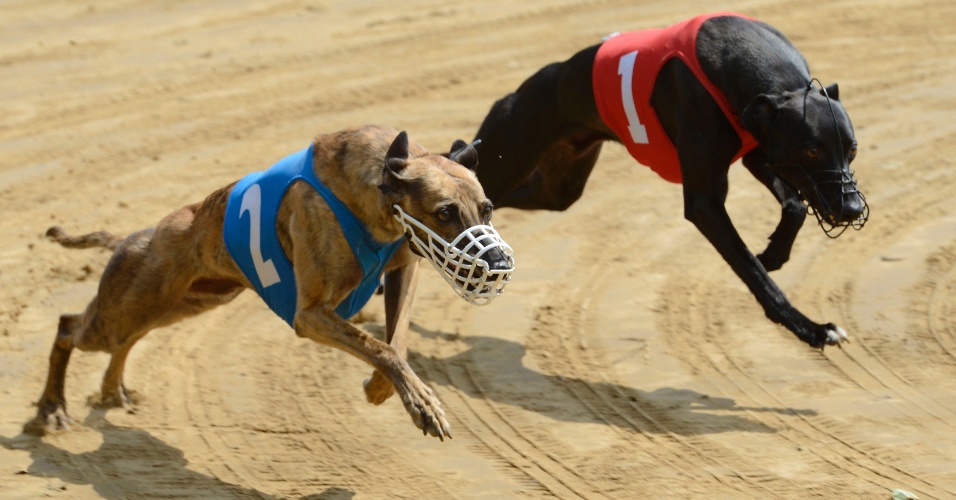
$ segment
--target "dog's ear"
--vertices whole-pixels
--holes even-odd
[[[406,191],[405,186],[405,179],[401,176],[407,165],[407,161],[409,153],[409,144],[406,131],[401,131],[393,141],[386,154],[382,175],[383,174],[382,182],[379,186],[380,190],[391,203],[396,202],[404,196]]]
[[[456,139],[451,146],[449,153],[443,154],[446,158],[450,158],[459,151],[464,148],[468,146],[468,143],[461,139]]]
[[[822,89],[820,93],[826,96],[833,100],[839,100],[839,90],[838,85],[835,81],[834,83],[826,87],[826,92],[824,93]]]
[[[753,134],[755,138],[759,141],[766,136],[765,132],[773,123],[776,119],[784,97],[778,95],[764,94],[760,94],[751,101],[742,112],[740,118],[741,125],[747,130]]]
[[[448,158],[453,161],[460,164],[473,171],[477,171],[478,161],[478,157],[477,152],[474,146],[481,142],[477,140],[470,145],[461,139],[457,139],[452,145]]]
[[[397,174],[402,172],[407,165],[407,161],[409,153],[409,144],[407,134],[404,130],[395,137],[387,152],[385,159],[385,166],[387,171]]]

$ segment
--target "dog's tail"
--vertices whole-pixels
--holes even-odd
[[[69,236],[60,226],[53,226],[48,229],[46,236],[67,248],[89,248],[100,247],[115,250],[124,238],[105,231],[99,231],[79,236]]]

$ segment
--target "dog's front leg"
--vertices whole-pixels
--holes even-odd
[[[765,250],[757,256],[767,271],[774,271],[780,269],[789,259],[794,241],[806,218],[806,209],[797,191],[785,183],[766,166],[767,156],[758,148],[747,155],[743,159],[743,163],[754,176],[769,189],[781,205],[782,212],[780,221],[769,238],[769,242]]]
[[[440,404],[432,389],[422,382],[395,348],[367,334],[336,315],[334,311],[320,305],[314,305],[296,312],[294,327],[297,335],[343,350],[366,362],[387,378],[398,393],[405,407],[416,426],[426,434],[438,437],[443,440],[445,436],[450,437],[450,428]]]
[[[727,186],[726,176],[720,179],[711,178],[708,182],[701,182],[697,179],[684,184],[685,217],[693,223],[710,242],[748,287],[763,308],[768,318],[775,322],[783,325],[812,347],[821,348],[826,345],[838,345],[848,337],[842,329],[832,323],[824,325],[814,323],[792,306],[784,294],[769,276],[761,263],[748,249],[734,227],[724,206]]]
[[[402,359],[407,359],[407,337],[410,320],[411,305],[417,286],[417,280],[419,265],[419,259],[414,259],[411,263],[385,273],[384,279],[385,291],[386,342],[393,347]],[[368,401],[377,405],[382,403],[394,394],[394,388],[390,381],[380,372],[375,370],[370,379],[366,380],[363,387]]]

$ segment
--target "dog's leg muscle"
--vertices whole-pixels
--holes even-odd
[[[445,436],[450,436],[450,428],[440,404],[432,389],[422,382],[395,348],[371,336],[338,317],[334,311],[319,305],[313,305],[298,311],[294,321],[294,327],[297,335],[344,351],[366,362],[387,378],[394,387],[416,426],[426,434],[438,437],[443,440]]]
[[[514,92],[495,103],[476,134],[481,143],[476,146],[480,160],[477,175],[487,195],[497,207],[511,207],[525,209],[565,210],[579,198],[599,155],[603,141],[617,138],[602,121],[593,98],[591,70],[597,45],[579,52],[565,62],[551,64],[543,68],[529,78]]]
[[[758,149],[743,157],[743,163],[754,176],[772,192],[780,204],[782,209],[781,218],[776,228],[769,238],[769,243],[765,250],[757,256],[767,271],[773,271],[778,269],[789,260],[792,247],[796,237],[806,217],[806,209],[799,196],[798,192],[785,183],[766,166],[766,155]]]
[[[419,259],[414,259],[410,264],[385,273],[385,304],[386,326],[386,343],[392,346],[403,359],[407,359],[407,337],[410,318],[411,305],[417,286],[417,280],[419,265]],[[366,381],[363,387],[368,401],[374,404],[380,404],[389,398],[394,392],[394,388],[389,380],[379,371],[374,371],[370,379]]]
[[[594,134],[583,132],[575,135],[581,137],[569,136],[558,139],[547,148],[535,161],[535,167],[528,178],[521,184],[494,202],[496,206],[523,209],[541,209],[559,211],[565,210],[578,200],[582,194],[588,178],[599,156],[604,138],[600,138]]]

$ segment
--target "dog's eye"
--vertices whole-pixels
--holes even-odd
[[[482,208],[481,215],[482,219],[486,222],[490,220],[492,216],[493,212],[493,208],[491,205],[487,205]]]
[[[805,152],[806,156],[812,159],[815,159],[819,157],[819,149],[811,146],[811,147],[806,148]]]
[[[848,158],[851,162],[857,155],[857,146],[853,145],[848,153]]]
[[[452,216],[452,210],[448,207],[442,207],[437,211],[436,215],[439,220],[443,222],[447,222],[451,220]]]

